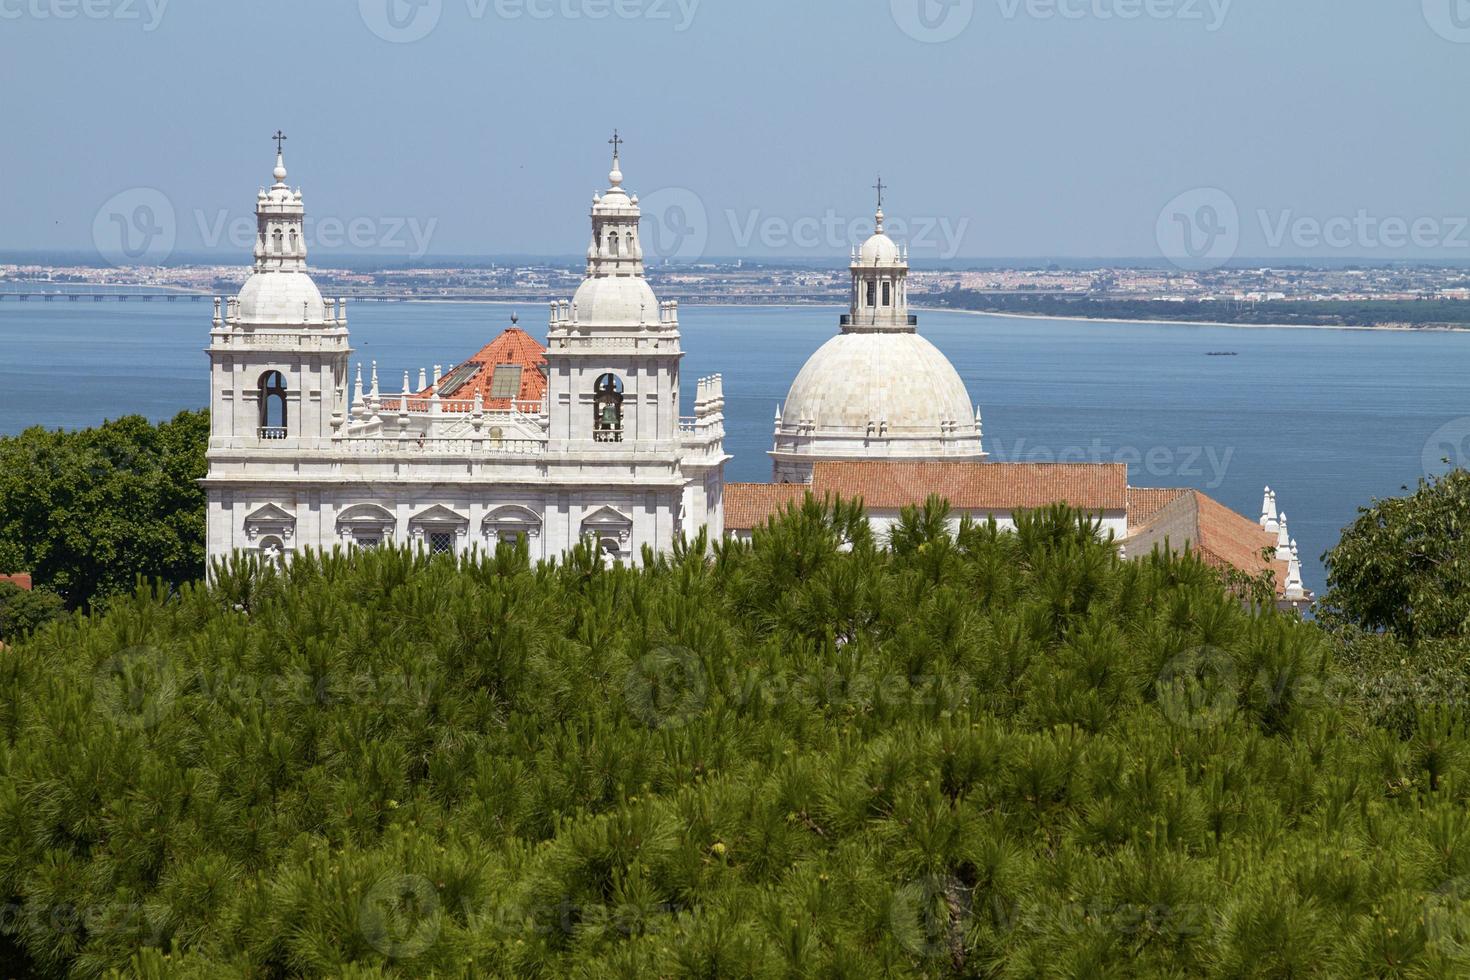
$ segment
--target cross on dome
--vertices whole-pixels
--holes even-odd
[[[620,136],[619,131],[615,129],[613,137],[608,141],[613,147],[614,151],[612,167],[609,177],[611,185],[615,188],[620,187],[623,177],[620,167],[620,147],[625,142]]]
[[[878,194],[878,210],[881,211],[883,206],[883,193],[886,187],[880,173],[877,182],[874,186]]]
[[[279,129],[271,138],[277,142],[277,159],[273,174],[278,186],[282,186],[287,176],[287,171],[284,164],[283,153],[283,143],[289,138]]]

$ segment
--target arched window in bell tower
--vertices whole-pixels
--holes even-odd
[[[623,435],[623,410],[624,388],[622,381],[616,375],[610,373],[599,376],[594,387],[594,439],[598,442],[621,442]]]
[[[287,389],[284,376],[278,371],[268,371],[260,378],[258,391],[259,413],[259,438],[267,440],[285,439],[287,435]]]
[[[608,236],[608,248],[609,254],[613,257],[619,256],[619,239],[616,231],[611,231]]]

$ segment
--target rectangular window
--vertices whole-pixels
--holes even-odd
[[[381,543],[381,538],[377,536],[360,536],[355,539],[358,547],[369,550],[378,548]]]
[[[498,540],[502,543],[514,545],[519,543],[523,535],[523,532],[517,531],[501,531],[498,535]]]
[[[883,294],[882,304],[886,307],[891,305],[891,283],[884,282],[882,288],[882,296]]]
[[[434,555],[445,554],[453,554],[454,550],[455,532],[431,532],[428,536],[429,552]]]
[[[876,306],[876,283],[870,281],[867,285],[867,305],[870,307]]]
[[[519,396],[522,371],[522,365],[504,364],[496,366],[492,379],[490,398],[495,399],[513,399]]]

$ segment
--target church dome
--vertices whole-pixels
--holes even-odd
[[[897,245],[890,237],[880,231],[868,239],[862,246],[859,253],[859,262],[863,265],[872,265],[887,266],[899,264],[900,258],[900,253]]]
[[[265,271],[252,274],[241,288],[238,299],[238,318],[242,323],[265,324],[286,324],[321,323],[326,320],[325,302],[318,288],[309,275],[303,272],[289,271]]]
[[[973,432],[976,414],[963,381],[944,354],[918,333],[896,332],[865,333],[851,332],[833,337],[813,354],[794,380],[781,414],[782,430],[805,430],[818,439],[828,436],[844,440],[867,435],[870,425],[885,427],[884,436],[898,440],[937,440],[956,429]]]
[[[659,305],[656,295],[645,279],[640,276],[603,276],[585,279],[574,294],[575,318],[580,322],[611,326],[634,326],[644,323],[658,324],[659,320]]]

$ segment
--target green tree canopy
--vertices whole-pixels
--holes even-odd
[[[198,481],[205,476],[208,421],[206,412],[186,412],[155,426],[140,416],[128,416],[92,429],[71,432],[30,428],[16,437],[0,439],[0,572],[31,571],[36,581],[60,594],[73,609],[97,599],[132,591],[138,575],[176,585],[202,577],[204,569],[205,497]]]
[[[1465,638],[1470,635],[1470,496],[1470,471],[1456,470],[1441,477],[1422,480],[1416,491],[1407,496],[1375,501],[1342,534],[1339,544],[1325,556],[1329,588],[1321,603],[1328,618],[1372,631],[1387,630],[1409,643],[1429,639]]]
[[[635,570],[605,567],[589,548],[556,566],[531,567],[522,549],[455,561],[397,552],[297,556],[284,569],[235,561],[210,586],[138,593],[35,634],[0,662],[0,880],[15,961],[41,975],[422,977],[1462,976],[1470,963],[1470,771],[1464,717],[1447,710],[1421,719],[1407,736],[1374,727],[1336,697],[1330,643],[1315,626],[1238,600],[1194,557],[1122,560],[1089,520],[1060,508],[1021,517],[1014,533],[967,522],[951,537],[940,503],[907,514],[885,550],[856,507],[807,503],[744,543],[697,544]]]
[[[31,632],[58,617],[63,612],[64,604],[58,595],[45,590],[28,591],[8,582],[0,581],[0,641],[16,642],[24,635]]]

